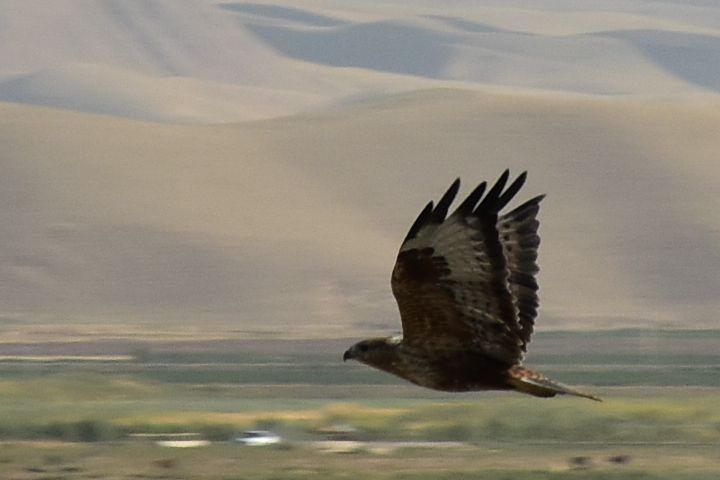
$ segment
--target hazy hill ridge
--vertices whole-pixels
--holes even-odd
[[[720,6],[707,2],[661,2],[642,0],[619,3],[603,0],[586,2],[552,1],[494,2],[452,2],[437,6],[429,2],[275,2],[259,3],[204,0],[59,0],[49,3],[12,0],[4,2],[0,27],[0,100],[153,120],[212,123],[276,117],[321,108],[393,92],[442,87],[521,89],[607,95],[697,98],[715,98],[720,87]]]

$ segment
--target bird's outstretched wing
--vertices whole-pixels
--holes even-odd
[[[510,173],[506,170],[484,197],[486,182],[476,187],[451,215],[447,216],[448,210],[459,189],[459,179],[455,181],[437,204],[429,203],[414,222],[400,249],[392,276],[392,287],[401,315],[405,342],[422,346],[427,350],[472,350],[513,365],[520,360],[529,340],[538,304],[535,279],[538,238],[536,216],[542,196],[534,198],[498,219],[498,213],[522,187],[526,177],[524,172],[505,189]]]
[[[535,276],[539,270],[537,263],[537,251],[540,243],[540,239],[537,233],[539,223],[536,217],[539,211],[539,204],[545,195],[535,197],[499,218],[498,225],[499,238],[502,244],[509,273],[508,281],[510,292],[513,298],[517,311],[521,337],[524,351],[534,329],[534,324],[539,304],[537,292],[538,286]]]

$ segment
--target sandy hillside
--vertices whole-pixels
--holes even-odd
[[[58,0],[51,2],[7,0],[0,14],[0,230],[0,328],[8,339],[24,325],[58,325],[63,333],[84,322],[113,329],[256,331],[317,337],[391,332],[399,329],[388,279],[398,244],[419,209],[461,175],[465,193],[477,182],[495,177],[505,168],[531,172],[523,197],[548,192],[542,213],[542,327],[583,328],[644,325],[717,326],[720,217],[717,213],[720,139],[720,6],[711,1],[499,0],[472,2],[303,0],[296,2],[244,2],[201,0]]]
[[[720,170],[717,165],[719,115],[715,108],[649,101],[492,94],[455,90],[427,90],[387,97],[318,114],[245,124],[206,126],[160,124],[9,104],[0,106],[2,226],[0,302],[5,323],[46,321],[160,325],[299,333],[307,335],[352,335],[360,331],[393,332],[398,322],[387,282],[398,244],[417,212],[429,198],[437,198],[457,175],[465,179],[464,193],[476,182],[497,176],[504,167],[531,172],[523,197],[548,192],[541,214],[542,327],[577,328],[644,325],[705,326],[716,325],[720,219],[716,210]]]
[[[360,1],[318,0],[255,3],[203,0],[57,0],[50,2],[3,1],[0,36],[0,100],[166,122],[211,123],[264,119],[306,112],[398,92],[429,88],[527,90],[714,101],[720,88],[720,5],[706,1],[593,1],[546,0],[459,2]]]

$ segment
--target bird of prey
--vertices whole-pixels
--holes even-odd
[[[522,361],[533,330],[538,307],[537,252],[540,241],[537,233],[539,205],[544,195],[534,197],[507,213],[499,214],[521,188],[526,180],[525,171],[506,188],[510,172],[506,170],[484,196],[487,184],[482,181],[448,217],[448,210],[459,190],[460,180],[454,182],[436,205],[429,201],[412,225],[400,248],[392,274],[391,286],[399,308],[403,331],[402,336],[369,339],[358,342],[344,353],[344,360],[352,359],[430,389],[454,392],[492,390],[513,390],[539,397],[570,395],[600,400],[595,396],[580,392],[522,366]]]

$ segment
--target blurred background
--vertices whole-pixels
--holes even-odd
[[[716,478],[720,469],[720,325],[716,314],[720,306],[720,204],[720,5],[703,0],[477,1],[391,1],[313,0],[247,3],[204,0],[59,0],[52,2],[0,1],[0,366],[0,473],[15,478],[345,478],[352,475],[368,478]],[[546,192],[540,215],[540,315],[526,364],[607,399],[602,405],[577,399],[543,400],[504,393],[449,395],[423,390],[356,364],[342,364],[342,351],[361,338],[396,334],[401,326],[388,281],[399,244],[419,210],[461,176],[461,196],[482,180],[494,180],[505,168],[530,174],[517,202]]]

